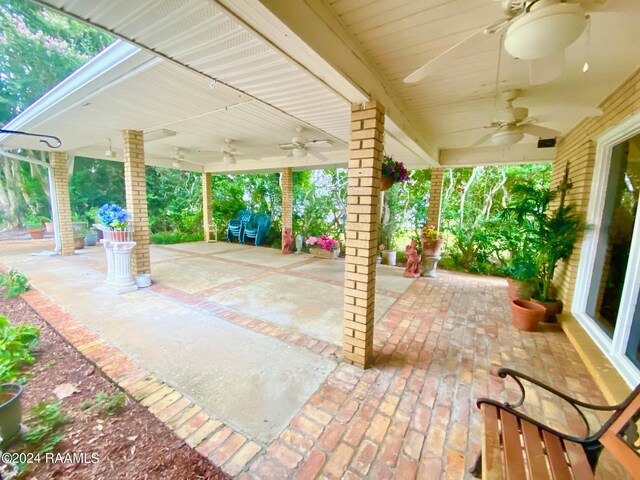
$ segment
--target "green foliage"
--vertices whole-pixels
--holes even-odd
[[[61,431],[65,424],[71,420],[71,417],[62,411],[62,401],[56,402],[41,402],[31,408],[31,415],[27,422],[28,430],[23,437],[25,443],[41,453],[51,452],[55,447],[64,437]]]
[[[168,232],[152,233],[150,239],[152,244],[170,244],[192,242],[201,241],[205,238],[203,232],[193,233],[185,233],[177,231],[173,232]]]
[[[114,40],[111,36],[84,24],[54,13],[26,0],[5,0],[0,6],[0,77],[0,124],[4,124],[23,110],[35,100]]]
[[[28,278],[16,270],[12,268],[10,271],[0,274],[0,287],[6,287],[4,298],[7,299],[13,298],[29,290]]]
[[[94,398],[82,402],[80,406],[84,411],[97,411],[100,415],[112,416],[116,415],[120,409],[124,406],[126,400],[126,396],[123,392],[119,391],[111,395],[104,391],[100,391]]]
[[[560,194],[559,189],[551,190],[547,187],[542,187],[528,183],[514,185],[512,202],[503,217],[516,219],[522,239],[522,254],[519,263],[524,265],[535,264],[535,278],[537,290],[533,297],[543,301],[551,300],[550,289],[556,267],[559,261],[568,259],[572,254],[577,237],[585,228],[584,222],[572,204],[567,205],[561,198],[557,206],[552,207]]]
[[[20,376],[23,367],[34,363],[35,359],[31,352],[33,348],[38,341],[40,333],[39,329],[31,325],[23,324],[12,326],[7,317],[0,316],[0,383],[5,383],[18,381],[22,380]]]
[[[198,233],[202,231],[202,207],[201,174],[190,172],[184,172],[173,169],[154,167],[146,167],[146,173],[147,193],[150,227],[152,233],[167,232]]]
[[[124,174],[124,168],[123,163],[119,162],[92,159],[83,157],[77,157],[74,161],[74,171],[69,184],[71,205],[72,211],[76,219],[91,224],[96,223],[97,210],[104,204],[113,204],[124,205],[125,201]]]

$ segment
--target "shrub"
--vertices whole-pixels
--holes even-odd
[[[13,269],[8,272],[0,274],[0,287],[4,286],[6,289],[4,296],[5,299],[9,299],[17,296],[29,290],[28,281],[27,277]]]
[[[52,451],[55,447],[64,437],[60,430],[70,421],[70,416],[64,413],[61,407],[62,401],[49,403],[47,402],[41,402],[31,408],[31,415],[27,422],[30,428],[24,435],[24,440],[26,444],[36,447],[37,451],[43,453]]]
[[[204,232],[192,233],[185,233],[177,231],[169,232],[151,233],[151,244],[170,244],[190,242],[200,241],[204,240]],[[220,237],[220,230],[218,234]]]
[[[18,380],[23,380],[20,376],[23,367],[34,363],[35,359],[31,352],[32,349],[39,340],[40,330],[34,326],[25,324],[12,326],[6,316],[0,316],[0,383],[12,382]]]

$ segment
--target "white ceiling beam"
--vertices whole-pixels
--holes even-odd
[[[218,4],[259,35],[267,42],[282,52],[351,103],[361,103],[371,99],[379,100],[385,107],[388,120],[385,128],[429,166],[438,166],[438,149],[427,135],[421,121],[406,107],[391,85],[368,59],[359,45],[323,2],[268,0],[215,0]]]
[[[466,148],[452,149],[444,149],[440,151],[440,165],[443,167],[461,167],[516,164],[542,163],[553,162],[556,158],[557,152],[556,147],[548,148],[537,148],[537,144],[517,144],[507,148],[499,147]]]

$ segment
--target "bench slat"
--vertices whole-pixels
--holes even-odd
[[[580,445],[570,441],[564,440],[563,443],[569,458],[569,464],[570,462],[574,478],[581,480],[590,480],[595,478],[583,447]]]
[[[520,437],[520,431],[517,418],[512,414],[502,409],[500,413],[502,424],[502,436],[506,467],[506,475],[509,480],[526,480],[523,452]]]
[[[488,480],[503,480],[502,459],[497,409],[494,405],[482,404],[481,407],[483,422],[482,467],[483,479]]]
[[[522,421],[522,429],[525,447],[527,454],[529,477],[536,480],[550,480],[550,476],[543,448],[541,436],[538,427],[526,421]]]
[[[554,480],[573,480],[570,469],[568,467],[564,451],[560,438],[544,430],[543,431],[543,436],[547,450],[547,454]]]

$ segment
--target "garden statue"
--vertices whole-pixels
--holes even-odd
[[[291,232],[291,227],[286,227],[282,236],[282,254],[292,254],[292,247],[294,240],[294,238]]]
[[[296,250],[295,254],[301,254],[302,252],[303,238],[301,234],[297,234],[295,238],[295,242]]]
[[[417,240],[412,240],[410,245],[406,245],[405,251],[407,262],[405,271],[403,276],[409,278],[418,278],[420,275],[420,256],[417,249]]]

